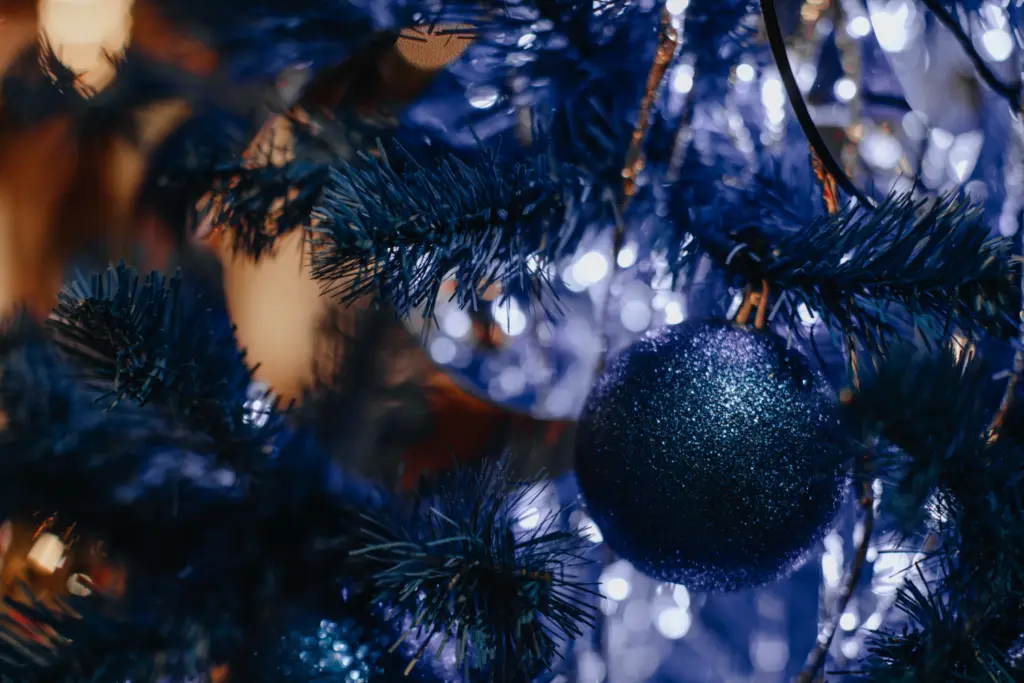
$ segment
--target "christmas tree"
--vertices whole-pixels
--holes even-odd
[[[105,145],[128,145],[147,160],[129,211],[111,210],[111,196],[66,198],[51,249],[68,275],[51,311],[12,310],[0,330],[0,681],[14,683],[621,682],[759,681],[1024,682],[1024,419],[1019,387],[1024,365],[1021,229],[1024,151],[1020,114],[1024,13],[1009,0],[666,0],[439,0],[139,1],[132,43],[108,57],[111,82],[88,86],[43,34],[11,61],[0,82],[0,159],[42,129],[82,160]],[[336,308],[321,327],[326,352],[301,396],[287,401],[262,381],[238,340],[216,275],[200,245],[216,241],[241,259],[270,259],[290,236],[301,235],[307,273]],[[386,380],[400,338],[428,353],[452,400],[440,418],[436,396],[421,384]],[[143,114],[171,100],[189,113],[159,144],[150,144]],[[151,273],[141,226],[155,225],[172,255]],[[406,54],[417,43],[447,50],[431,68],[414,68]],[[116,218],[124,263],[98,246]]]

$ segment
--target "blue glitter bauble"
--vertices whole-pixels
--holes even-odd
[[[794,569],[826,532],[840,504],[846,481],[847,448],[833,397],[823,377],[774,334],[750,330],[725,321],[692,321],[648,334],[612,360],[587,399],[580,422],[576,456],[577,478],[589,511],[610,547],[647,575],[698,590],[732,590],[769,583]]]
[[[273,680],[283,683],[371,683],[381,680],[381,658],[390,645],[390,637],[376,629],[363,627],[352,619],[342,618],[336,621],[329,619],[303,618],[290,623],[279,639],[276,653]]]

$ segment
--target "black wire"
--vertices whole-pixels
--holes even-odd
[[[801,93],[788,58],[784,39],[775,6],[774,0],[761,0],[760,5],[769,45],[796,117],[810,145],[841,189],[858,200],[865,207],[873,207],[875,203],[858,188],[844,171],[832,155],[825,141],[813,120]]]

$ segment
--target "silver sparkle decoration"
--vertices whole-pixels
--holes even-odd
[[[268,422],[273,411],[274,401],[272,392],[268,384],[257,381],[252,381],[247,390],[247,398],[244,405],[245,411],[243,421],[260,429]]]
[[[647,251],[635,240],[627,239],[617,255],[613,255],[610,235],[606,232],[584,242],[575,254],[558,263],[529,262],[534,272],[550,282],[552,290],[539,301],[505,296],[499,291],[489,292],[476,311],[465,310],[444,296],[438,302],[433,322],[414,315],[409,324],[424,341],[424,347],[434,362],[458,379],[463,386],[494,403],[545,419],[571,419],[577,417],[593,381],[598,359],[603,352],[603,331],[613,350],[624,346],[653,327],[679,325],[687,316],[685,298],[674,288],[665,256]],[[604,298],[611,297],[606,320],[600,321]],[[494,326],[494,335],[481,335],[483,325]],[[497,338],[494,345],[483,337]]]
[[[330,683],[368,683],[377,669],[377,662],[385,645],[365,632],[349,620],[337,622],[323,618],[314,632],[310,633],[294,630],[281,637],[282,662],[280,672],[286,680],[305,681],[314,679]]]

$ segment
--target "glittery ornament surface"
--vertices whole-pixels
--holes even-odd
[[[581,419],[577,449],[577,476],[587,507],[611,547],[637,568],[655,578],[680,583],[697,590],[730,590],[769,583],[792,570],[826,531],[840,503],[845,486],[846,449],[833,398],[822,376],[777,336],[716,321],[693,321],[648,334],[613,360],[588,397]]]
[[[381,671],[378,662],[389,644],[384,635],[361,627],[352,620],[344,619],[337,621],[322,619],[309,625],[297,625],[281,636],[277,656],[277,680],[299,683],[309,683],[315,681],[326,683],[369,683],[378,679],[377,674]]]

